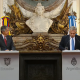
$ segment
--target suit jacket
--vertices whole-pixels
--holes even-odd
[[[68,47],[68,50],[70,50],[70,35],[65,35],[67,36],[63,36],[59,45],[59,49],[61,50],[65,50],[65,47]],[[75,36],[75,50],[78,49],[80,50],[80,36],[76,35]]]
[[[15,48],[13,42],[12,37],[8,35],[7,37],[6,35],[7,41],[7,47],[5,44],[4,40],[2,36],[2,34],[0,34],[0,46],[1,50],[7,50],[7,49],[11,50],[15,50]]]

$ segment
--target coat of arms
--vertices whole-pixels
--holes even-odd
[[[4,58],[4,62],[6,66],[10,65],[11,59],[12,58]]]
[[[71,61],[71,63],[74,67],[77,63],[77,61],[75,57],[73,57]]]

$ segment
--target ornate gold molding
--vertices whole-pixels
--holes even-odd
[[[22,51],[22,50],[27,51],[37,50],[38,51],[48,51],[55,50],[59,50],[59,42],[58,42],[52,38],[50,38],[47,34],[46,36],[39,34],[41,35],[35,36],[31,36],[31,39],[28,39],[28,38],[24,41],[23,41],[20,43],[18,43],[14,42],[15,45],[17,50]]]

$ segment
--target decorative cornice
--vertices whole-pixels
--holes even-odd
[[[29,39],[27,38],[26,40],[19,43],[19,40],[17,44],[17,42],[14,42],[16,49],[16,50],[23,51],[23,50],[26,51],[59,51],[59,42],[58,42],[52,38],[51,38],[47,35],[48,36],[44,36],[40,34],[41,35],[36,36],[32,36],[31,39]]]
[[[32,6],[27,3],[23,0],[17,0],[18,4],[25,9],[30,11],[34,12],[35,7]],[[60,5],[61,5],[61,3],[65,0],[57,0],[50,5],[46,7],[45,8],[46,11],[50,11],[55,9],[56,8]]]

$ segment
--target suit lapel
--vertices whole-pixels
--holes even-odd
[[[3,38],[1,34],[0,37],[0,38],[4,46],[5,45],[6,46]]]
[[[9,44],[9,36],[5,37],[7,38],[7,48]]]
[[[67,40],[69,40],[68,44],[68,48],[70,51],[70,35],[69,35]]]
[[[75,48],[76,50],[77,42],[78,42],[76,38],[78,36],[75,36]]]

